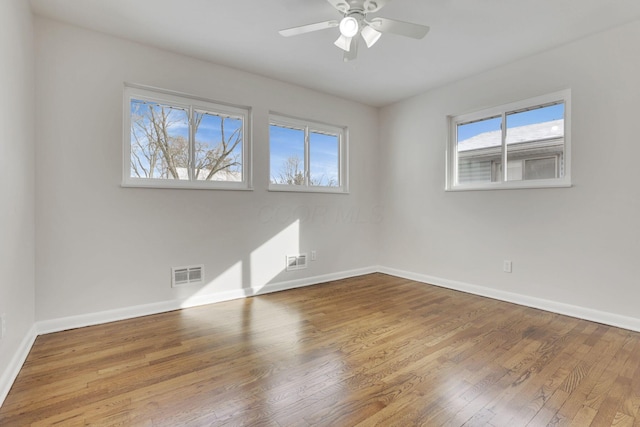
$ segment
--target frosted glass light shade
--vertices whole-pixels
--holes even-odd
[[[382,33],[374,29],[369,25],[367,25],[362,29],[361,34],[366,43],[367,47],[369,48],[373,46],[379,39],[381,37]]]
[[[341,34],[337,40],[334,43],[336,46],[345,51],[348,52],[350,51],[350,48],[352,37],[345,37],[345,36]]]

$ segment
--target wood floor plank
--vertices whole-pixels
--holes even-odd
[[[0,426],[21,426],[287,426],[489,426],[640,426],[640,333],[633,332],[428,285],[383,274],[372,274],[304,288],[39,336],[0,411]]]
[[[533,362],[512,385],[517,388],[517,393],[511,393],[511,397],[508,401],[503,400],[501,404],[491,406],[492,411],[498,415],[491,421],[498,425],[511,425],[518,422],[528,422],[534,418],[538,412],[546,406],[553,404],[547,401],[560,386],[568,373],[565,369],[572,366],[573,346],[580,335],[581,327],[570,322],[566,322],[567,327],[562,327],[560,335],[540,336],[540,345],[533,354]],[[509,412],[505,410],[508,406]]]
[[[588,396],[591,394],[602,374],[613,360],[614,356],[624,343],[624,335],[620,335],[627,332],[614,328],[608,328],[602,325],[598,325],[585,342],[588,351],[582,349],[578,356],[582,360],[574,370],[578,369],[580,374],[568,378],[562,388],[570,394],[558,413],[563,418],[574,420],[580,410],[583,414],[589,412],[586,408]],[[632,334],[637,339],[637,332]],[[592,404],[597,401],[591,399]]]

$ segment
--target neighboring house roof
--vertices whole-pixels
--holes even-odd
[[[507,144],[512,144],[521,142],[534,141],[563,138],[564,134],[564,119],[557,120],[546,122],[511,128],[507,132]],[[494,147],[501,145],[501,131],[497,130],[479,134],[465,140],[457,142],[458,152]]]

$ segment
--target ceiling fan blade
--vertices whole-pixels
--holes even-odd
[[[350,43],[349,50],[344,52],[343,60],[346,62],[356,59],[357,55],[357,51],[358,43],[357,37],[352,37]]]
[[[336,20],[327,21],[316,23],[285,29],[279,31],[279,34],[286,37],[293,36],[326,29],[331,28],[337,27],[340,23]]]
[[[380,17],[372,19],[369,23],[374,29],[378,31],[396,34],[417,39],[423,38],[429,31],[430,27],[422,25],[401,21]]]

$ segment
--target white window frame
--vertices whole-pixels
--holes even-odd
[[[348,194],[348,128],[344,126],[332,125],[310,120],[296,118],[277,113],[271,112],[269,116],[269,128],[272,125],[300,129],[304,129],[305,134],[304,139],[304,167],[305,181],[304,185],[277,184],[271,182],[271,146],[269,150],[269,191],[310,192]],[[338,158],[338,174],[339,186],[320,186],[310,185],[310,145],[309,136],[310,132],[326,133],[338,136],[339,141]],[[271,140],[269,136],[269,145],[271,145]]]
[[[252,190],[252,184],[251,173],[252,169],[251,140],[251,108],[249,107],[225,104],[202,98],[171,91],[127,83],[124,88],[123,141],[123,156],[122,187],[179,189],[247,190]],[[242,181],[219,181],[164,179],[131,177],[131,103],[132,99],[178,107],[189,111],[189,117],[196,110],[234,117],[241,117],[243,122],[242,159]],[[193,128],[189,132],[193,138]]]
[[[460,115],[451,115],[447,117],[448,127],[448,137],[446,153],[446,180],[445,191],[486,190],[509,189],[544,188],[571,187],[571,90],[564,90],[474,112]],[[558,178],[546,179],[507,181],[458,183],[457,131],[457,125],[494,117],[501,116],[504,126],[506,114],[551,104],[563,101],[565,110],[564,123],[564,175]],[[502,162],[505,163],[506,133],[503,126],[502,139]],[[503,166],[503,172],[507,169]]]

